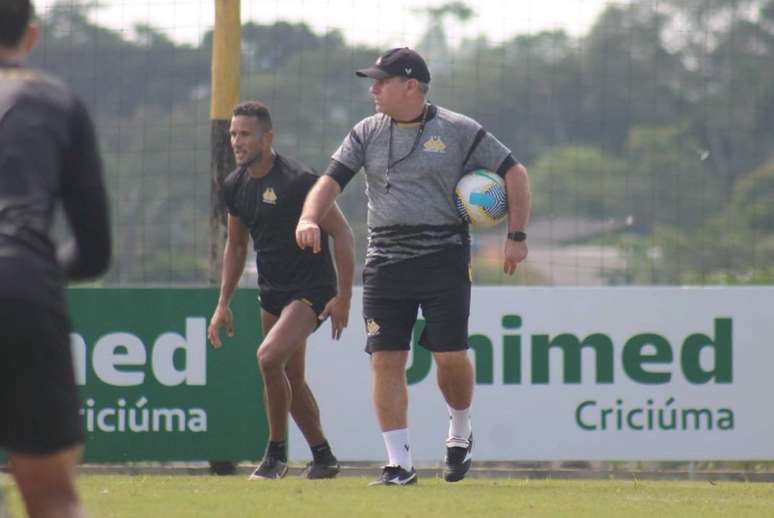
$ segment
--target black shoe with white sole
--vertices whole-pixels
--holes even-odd
[[[447,451],[445,459],[444,479],[448,482],[456,482],[463,479],[471,466],[472,456],[472,447],[473,443],[472,432],[469,438],[467,447],[447,447]]]
[[[369,486],[378,486],[382,485],[387,486],[400,486],[416,484],[417,482],[417,477],[416,470],[412,467],[411,471],[408,471],[399,466],[387,465],[382,468],[382,473],[379,478],[369,484]]]
[[[279,459],[273,457],[267,456],[262,461],[249,478],[249,480],[276,480],[285,477],[288,471],[287,463]]]
[[[334,458],[328,462],[309,462],[301,473],[301,476],[310,479],[331,479],[336,477],[340,470],[340,466],[335,458]]]

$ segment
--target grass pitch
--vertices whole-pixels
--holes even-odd
[[[451,485],[439,479],[422,478],[416,487],[366,487],[370,479],[363,477],[343,477],[333,480],[311,481],[290,477],[280,481],[248,481],[241,477],[134,475],[83,475],[80,479],[81,495],[90,518],[140,517],[144,518],[207,517],[398,517],[556,517],[630,517],[693,516],[707,517],[774,516],[774,484],[726,482],[671,482],[472,479]],[[13,518],[23,516],[19,495],[11,483],[7,490]]]

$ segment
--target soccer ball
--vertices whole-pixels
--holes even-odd
[[[458,213],[461,219],[477,227],[487,227],[495,225],[503,220],[507,213],[507,204],[506,191],[503,179],[496,174],[485,170],[477,170],[463,176],[459,181],[455,189],[454,198]]]

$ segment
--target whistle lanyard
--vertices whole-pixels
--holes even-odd
[[[407,154],[393,162],[391,162],[393,142],[393,126],[398,123],[391,118],[389,132],[387,164],[385,175],[385,188],[387,192],[389,192],[391,185],[389,180],[391,171],[397,165],[410,157],[414,152],[418,146],[425,128],[426,119],[428,110],[426,104],[423,108],[422,118],[418,130],[417,134],[410,150]]]

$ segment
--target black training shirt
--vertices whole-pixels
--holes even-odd
[[[239,218],[250,231],[257,257],[258,284],[262,292],[275,291],[294,291],[302,288],[336,287],[336,278],[329,250],[327,234],[321,233],[321,252],[315,255],[309,248],[301,250],[295,241],[295,231],[307,193],[319,177],[299,162],[283,155],[276,154],[273,166],[265,177],[259,178],[251,176],[246,168],[240,167],[229,174],[225,179],[222,191],[226,207],[231,215]]]
[[[110,240],[107,202],[93,124],[84,107],[67,86],[55,79],[17,64],[0,62],[0,298],[22,299],[52,307],[64,309],[64,286],[67,279],[82,279],[101,274],[107,267],[110,255]],[[60,199],[63,204],[75,241],[57,251],[49,234],[55,206]]]

